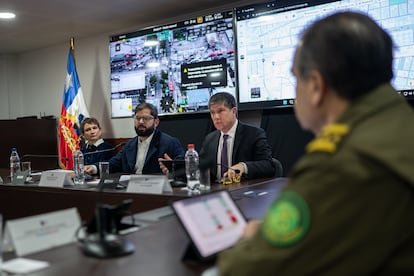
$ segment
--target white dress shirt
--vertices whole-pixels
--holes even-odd
[[[146,158],[149,148],[151,142],[154,134],[153,132],[148,138],[143,141],[142,142],[140,137],[138,137],[137,157],[136,160],[135,169],[135,173],[138,174],[142,174],[143,166],[144,168]]]

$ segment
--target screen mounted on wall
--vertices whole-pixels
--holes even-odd
[[[316,19],[341,10],[352,10],[366,13],[376,20],[379,24],[389,32],[397,46],[394,52],[394,78],[391,83],[401,94],[408,98],[414,98],[414,0],[386,0],[380,1],[376,0],[312,1],[284,0],[235,8],[235,22],[237,42],[238,96],[241,109],[262,108],[280,106],[290,106],[294,104],[295,92],[295,80],[291,73],[291,68],[294,51],[301,31]]]
[[[232,12],[222,12],[198,17],[175,23],[146,29],[131,33],[111,36],[110,43],[111,92],[112,118],[131,116],[136,105],[144,101],[154,104],[158,109],[160,115],[197,112],[206,111],[209,98],[215,93],[225,91],[235,95],[235,57]]]

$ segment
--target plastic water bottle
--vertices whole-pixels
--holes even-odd
[[[198,190],[200,183],[199,159],[198,153],[195,149],[194,144],[188,144],[186,153],[185,154],[185,163],[186,171],[187,183],[187,187],[189,191],[198,191]]]
[[[84,164],[84,157],[83,153],[79,150],[78,150],[74,153],[73,157],[74,163],[74,175],[75,173],[74,180],[74,184],[77,185],[81,185],[85,183]]]
[[[10,177],[13,178],[13,177],[16,173],[20,171],[20,159],[18,154],[16,148],[12,148],[11,154],[10,157]]]

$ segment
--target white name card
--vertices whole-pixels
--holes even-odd
[[[49,170],[42,172],[41,178],[39,184],[39,186],[50,187],[56,187],[73,186],[74,184],[71,177],[73,175],[73,171],[69,170],[64,170],[58,169],[56,170]]]
[[[136,193],[162,194],[164,192],[172,192],[172,188],[168,181],[167,177],[164,175],[131,175],[130,178],[127,189],[127,192]]]
[[[52,212],[40,215],[33,216],[7,221],[5,231],[5,238],[15,250],[16,256],[21,256],[33,253],[70,243],[75,241],[75,234],[81,223],[80,217],[76,208],[71,208],[69,209]]]

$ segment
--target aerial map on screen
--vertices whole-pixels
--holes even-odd
[[[295,80],[290,72],[295,47],[298,41],[298,35],[305,27],[316,19],[341,10],[354,10],[369,14],[373,18],[390,33],[396,45],[395,53],[394,72],[395,76],[392,82],[395,88],[406,97],[413,96],[414,84],[414,0],[345,0],[343,1],[276,1],[265,4],[248,6],[236,9],[236,18],[238,62],[239,103],[245,103],[274,101],[278,105],[293,105],[295,96]]]
[[[131,116],[135,106],[144,101],[152,103],[158,108],[159,114],[171,114],[206,111],[209,98],[215,93],[225,91],[235,95],[235,59],[232,12],[224,12],[199,17],[167,25],[154,27],[135,32],[111,37],[110,46],[111,84],[112,117],[122,117]]]

